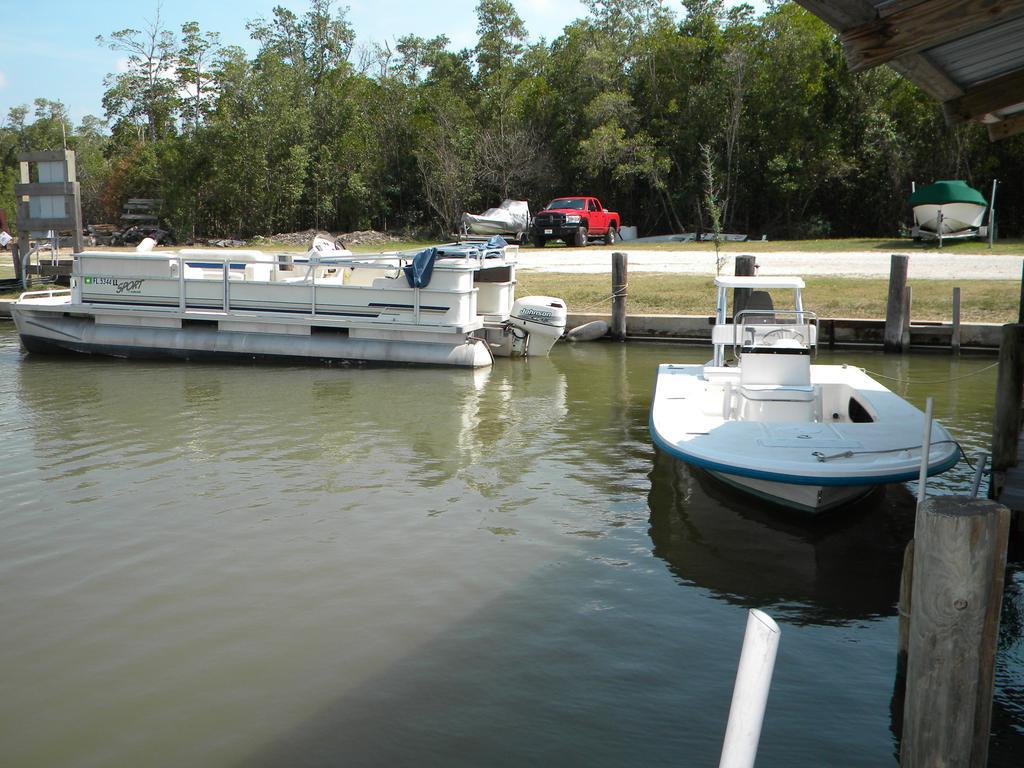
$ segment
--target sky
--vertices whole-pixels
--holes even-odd
[[[9,108],[43,98],[65,103],[76,125],[86,113],[102,116],[103,78],[116,70],[123,55],[100,46],[94,38],[128,27],[141,29],[156,16],[157,0],[53,0],[47,3],[24,0],[0,0],[0,122],[6,119]],[[350,7],[348,17],[357,35],[357,45],[391,40],[411,32],[427,38],[441,34],[449,36],[455,49],[474,46],[476,39],[475,0],[431,0],[422,3],[405,0],[344,0],[338,5]],[[177,32],[185,21],[197,21],[203,31],[219,31],[222,43],[240,45],[253,55],[256,50],[245,29],[246,21],[271,17],[274,5],[282,5],[299,15],[309,8],[307,0],[162,0],[161,19],[164,28]],[[568,23],[587,14],[586,6],[578,0],[512,0],[533,39],[554,39]],[[25,40],[31,41],[31,51],[26,51]]]
[[[98,45],[95,37],[126,28],[143,29],[155,18],[158,0],[52,0],[48,3],[31,0],[0,0],[0,124],[5,120],[10,108],[43,98],[64,103],[76,125],[87,113],[102,117],[103,77],[117,71],[122,54]],[[357,46],[391,41],[412,32],[426,38],[447,34],[454,49],[474,46],[476,41],[475,0],[340,0],[338,6],[349,8],[348,18],[357,36]],[[219,32],[222,44],[240,45],[252,55],[257,51],[245,28],[247,21],[271,17],[274,5],[282,5],[299,15],[308,10],[308,0],[160,0],[161,26],[177,33],[185,21],[198,21],[201,30]],[[587,6],[579,0],[512,0],[532,39],[552,40],[572,21],[587,15]],[[763,12],[764,0],[756,0],[750,3]],[[669,1],[665,5],[678,9],[680,3]],[[24,41],[31,41],[29,51]]]

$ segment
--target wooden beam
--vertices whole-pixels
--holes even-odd
[[[944,102],[963,95],[963,90],[944,73],[935,66],[922,54],[910,54],[889,62],[890,67],[908,80],[916,85],[937,101]]]
[[[56,232],[65,231],[76,232],[76,217],[70,215],[64,218],[45,218],[29,219],[29,226],[26,231],[30,230],[33,232],[45,232],[51,230]]]
[[[1004,119],[997,122],[988,124],[989,141],[997,141],[1024,132],[1024,114],[1019,114]]]
[[[19,162],[59,162],[68,160],[69,151],[65,150],[46,150],[42,151],[36,151],[22,152],[18,153],[18,158]]]
[[[842,31],[851,27],[867,23],[877,16],[872,5],[864,0],[795,0],[799,5],[825,22],[838,32]]]
[[[19,183],[14,185],[14,193],[16,197],[25,196],[33,197],[44,196],[57,196],[72,197],[79,192],[76,189],[78,182],[59,182],[57,183],[33,183],[23,184]]]
[[[992,112],[1024,102],[1024,70],[1019,70],[984,82],[967,90],[962,96],[944,102],[943,107],[947,123],[952,124],[979,119]]]
[[[888,62],[899,57],[966,36],[1011,19],[1024,15],[1024,0],[928,0],[896,0],[879,10],[879,17],[873,21],[844,30],[839,38],[845,52],[850,69],[856,72]]]

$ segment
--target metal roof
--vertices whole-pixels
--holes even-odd
[[[934,64],[947,72],[951,79],[962,88],[966,89],[987,80],[1024,68],[1024,16],[924,51],[923,52]]]
[[[993,140],[1024,131],[1024,0],[828,0],[795,0],[837,30],[851,69],[860,70],[886,63],[942,103],[949,123],[971,120],[987,123]]]

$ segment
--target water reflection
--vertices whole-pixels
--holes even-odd
[[[727,488],[707,475],[659,452],[653,464],[649,502],[653,550],[681,580],[707,589],[733,604],[768,609],[777,617],[798,624],[839,624],[891,615],[895,610],[903,551],[913,532],[914,500],[904,485],[887,486],[850,508],[815,519],[794,515]]]
[[[50,359],[20,355],[14,337],[0,333],[0,407],[11,429],[0,448],[7,484],[0,524],[0,636],[7,707],[0,701],[0,742],[24,764],[302,764],[519,765],[537,763],[607,765],[707,764],[717,755],[729,701],[745,605],[757,605],[799,624],[784,640],[759,766],[818,765],[841,753],[849,765],[884,765],[893,747],[886,708],[895,664],[895,603],[901,547],[909,533],[905,488],[891,489],[875,506],[809,526],[730,495],[654,455],[646,427],[655,367],[663,359],[703,361],[707,350],[650,345],[598,345],[556,348],[550,360],[501,361],[488,371],[261,367]],[[1020,644],[1001,645],[995,726],[1006,741],[1020,728]],[[940,415],[984,442],[990,395],[969,380],[945,393]],[[912,357],[905,369],[918,379],[942,378],[948,360]],[[893,373],[885,360],[864,357],[864,366]],[[94,735],[114,730],[126,738],[98,743]],[[913,390],[916,405],[934,387]]]
[[[508,469],[497,458],[513,455],[520,471],[546,449],[542,436],[557,427],[567,414],[565,375],[548,359],[531,359],[477,370],[417,369],[412,383],[409,369],[259,367],[249,374],[240,366],[74,360],[27,356],[17,368],[15,390],[41,456],[58,476],[77,473],[80,462],[93,467],[99,453],[118,458],[177,459],[198,464],[211,461],[243,462],[273,460],[284,475],[290,463],[307,462],[338,468],[379,451],[416,466],[425,485],[435,485],[492,458],[494,473],[479,473],[474,484],[483,490],[504,480]]]

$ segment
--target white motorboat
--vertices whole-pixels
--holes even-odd
[[[660,365],[650,413],[650,430],[655,444],[663,451],[749,493],[792,508],[814,513],[852,502],[882,484],[917,480],[922,460],[923,413],[854,366],[810,364],[817,337],[816,317],[802,306],[803,279],[787,277],[730,277],[717,277],[717,322],[713,329],[714,359],[705,365]],[[928,475],[940,473],[956,464],[960,448],[941,425],[935,423],[927,452]],[[727,293],[735,289],[751,290],[747,307],[727,324]],[[776,309],[768,291],[793,291],[793,309]],[[726,353],[730,349],[739,357],[735,365],[726,365]]]
[[[496,208],[489,209],[480,214],[463,213],[460,230],[466,235],[488,236],[499,235],[522,243],[528,233],[531,219],[527,201],[506,199]]]
[[[549,297],[514,298],[517,249],[498,237],[486,244],[449,244],[413,253],[355,255],[319,238],[308,253],[299,257],[261,252],[185,249],[175,252],[86,252],[75,254],[70,290],[25,292],[11,310],[25,348],[32,352],[77,352],[121,357],[230,358],[307,361],[349,361],[482,367],[492,364],[494,356],[546,355],[565,329],[566,307],[560,299]]]

